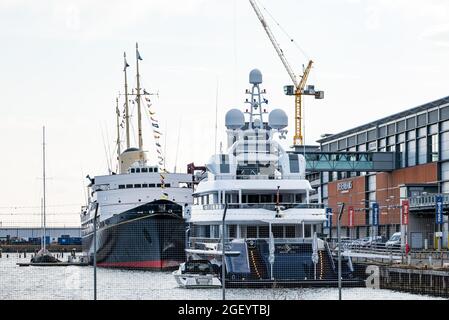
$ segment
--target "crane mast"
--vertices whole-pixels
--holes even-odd
[[[325,94],[321,91],[315,91],[313,86],[311,86],[306,90],[304,90],[308,76],[312,67],[313,61],[310,60],[299,82],[297,78],[275,38],[264,17],[255,1],[256,0],[249,0],[249,1],[262,25],[268,37],[282,62],[286,70],[292,81],[294,86],[288,86],[284,87],[284,90],[287,95],[295,95],[295,134],[293,140],[294,146],[303,145],[302,120],[302,95],[314,95],[316,99],[322,99]]]
[[[271,30],[266,22],[264,17],[254,0],[249,0],[251,5],[253,8],[265,31],[267,35],[275,49],[283,64],[292,81],[296,88],[298,86],[298,82],[296,77],[283,52],[276,40]]]

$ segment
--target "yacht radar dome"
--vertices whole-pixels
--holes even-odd
[[[249,77],[249,82],[254,85],[261,84],[262,82],[262,75],[261,71],[257,69],[254,69],[250,72]]]
[[[237,109],[231,109],[226,113],[225,118],[225,126],[229,129],[239,129],[243,127],[245,123],[245,120],[243,112]]]
[[[275,109],[270,112],[268,121],[270,127],[276,130],[280,130],[286,128],[288,125],[288,117],[285,112],[281,109]]]

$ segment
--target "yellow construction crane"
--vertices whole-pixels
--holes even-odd
[[[293,85],[284,86],[284,91],[286,95],[295,95],[295,134],[293,140],[294,146],[303,145],[302,120],[302,95],[311,95],[315,96],[315,99],[324,99],[324,91],[315,91],[314,86],[310,85],[305,89],[308,76],[312,67],[313,61],[310,60],[301,77],[299,82],[297,78],[275,38],[264,17],[255,1],[256,0],[249,0],[249,1],[276,51],[283,64],[293,83]]]

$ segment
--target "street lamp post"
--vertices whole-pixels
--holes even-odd
[[[338,280],[339,296],[339,300],[342,300],[342,276],[341,255],[341,236],[340,223],[343,211],[345,204],[341,202],[337,222],[337,233],[338,253]]]

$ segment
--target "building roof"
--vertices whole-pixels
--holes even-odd
[[[316,141],[320,144],[336,140],[337,139],[369,129],[386,123],[401,118],[434,108],[446,103],[449,103],[449,96],[443,98],[403,111],[380,119],[357,127],[335,134],[329,136]]]

